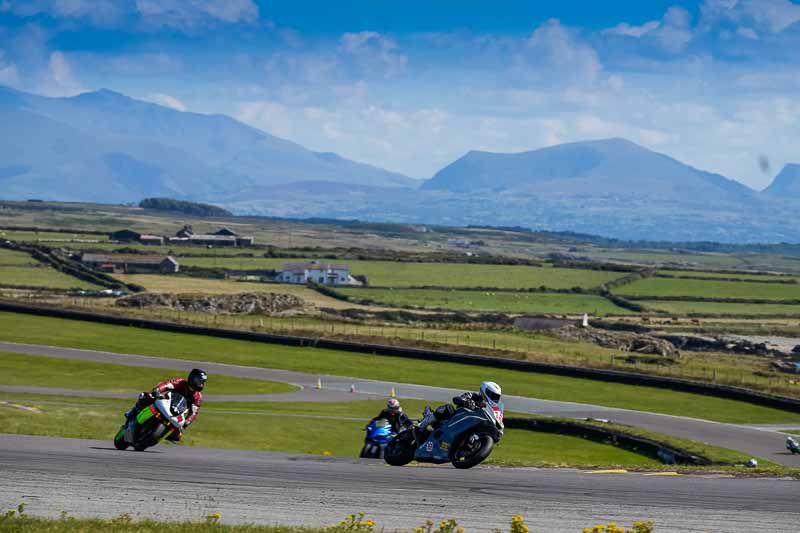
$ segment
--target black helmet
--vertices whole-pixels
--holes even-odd
[[[195,368],[189,373],[187,381],[191,389],[198,391],[202,391],[207,380],[207,376],[206,372],[200,369]]]

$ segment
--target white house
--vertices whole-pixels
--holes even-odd
[[[364,284],[352,276],[348,265],[338,265],[323,263],[313,261],[308,263],[288,263],[284,264],[283,268],[274,279],[279,282],[301,284],[314,283],[320,285],[345,285],[358,286]]]

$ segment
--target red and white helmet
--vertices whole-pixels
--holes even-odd
[[[398,412],[402,411],[402,409],[400,403],[397,399],[394,398],[390,398],[387,402],[387,409],[394,412]]]
[[[502,391],[500,386],[494,382],[488,381],[480,384],[480,392],[483,397],[489,406],[493,406],[497,405],[500,400],[502,395]]]

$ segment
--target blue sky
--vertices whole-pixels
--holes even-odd
[[[66,96],[104,87],[190,112],[226,113],[256,127],[320,151],[330,151],[424,179],[468,150],[521,151],[563,142],[616,136],[625,137],[698,167],[723,174],[757,188],[764,187],[785,162],[800,162],[800,5],[789,0],[605,1],[562,0],[556,4],[530,1],[399,1],[303,2],[244,0],[0,0],[0,84],[40,94]]]

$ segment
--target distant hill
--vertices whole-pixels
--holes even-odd
[[[610,195],[632,195],[636,197],[651,197],[660,201],[673,201],[694,203],[712,198],[716,201],[732,200],[739,201],[753,196],[754,192],[742,184],[719,175],[696,169],[665,155],[654,152],[625,139],[613,138],[603,140],[569,143],[521,153],[496,153],[472,151],[443,169],[423,185],[422,189],[464,193],[487,192],[512,192],[532,194],[590,197],[602,197]]]
[[[234,216],[229,211],[217,206],[203,203],[185,201],[168,198],[146,198],[139,203],[139,208],[179,213],[200,217],[225,217]]]
[[[297,144],[268,134],[225,116],[184,112],[131,98],[107,89],[66,98],[47,98],[0,87],[0,133],[4,141],[0,145],[0,187],[5,198],[41,197],[51,199],[126,202],[138,201],[147,196],[164,196],[220,202],[246,188],[267,194],[270,187],[298,182],[321,181],[389,188],[416,188],[419,182],[406,176],[349,160],[335,154],[313,152]]]
[[[786,199],[800,199],[800,164],[789,163],[785,165],[781,171],[774,179],[770,186],[769,186],[762,192],[768,196]]]

